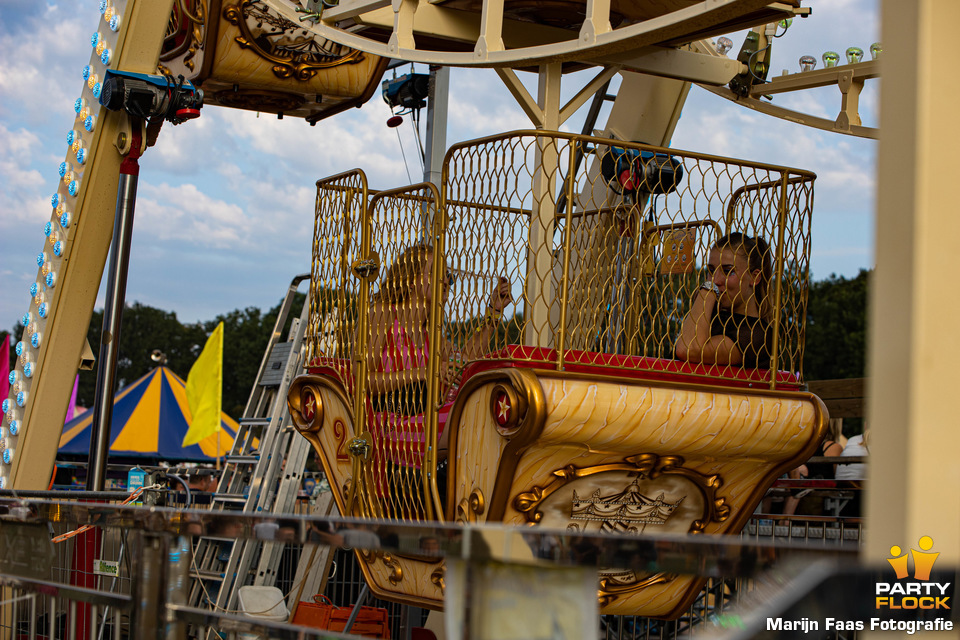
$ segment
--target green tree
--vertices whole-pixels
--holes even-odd
[[[855,278],[849,279],[833,274],[827,279],[812,283],[810,287],[806,319],[806,336],[804,358],[804,377],[809,380],[833,379],[863,377],[865,373],[865,359],[867,340],[867,297],[870,272],[862,269]]]

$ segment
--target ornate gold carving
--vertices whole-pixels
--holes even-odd
[[[514,387],[508,384],[498,384],[493,388],[490,398],[490,410],[498,431],[502,435],[506,437],[515,433],[516,429],[526,415],[527,408],[526,403],[519,395]]]
[[[611,492],[604,496],[599,489],[584,498],[573,489],[569,509],[569,530],[580,530],[590,522],[600,523],[600,531],[635,534],[648,525],[664,525],[683,503],[689,511],[692,498],[693,514],[688,512],[680,522],[681,527],[689,521],[688,533],[702,533],[708,523],[725,521],[731,512],[724,499],[716,494],[723,482],[719,475],[707,476],[684,466],[684,459],[678,455],[659,456],[650,452],[627,457],[621,462],[581,468],[572,465],[553,471],[551,480],[543,486],[536,486],[516,496],[512,505],[532,523],[541,523],[546,499],[568,483],[602,473],[615,472],[636,476],[620,491],[607,485]],[[652,585],[669,582],[676,578],[676,574],[639,572],[633,570],[601,569],[599,599],[601,606],[605,606],[620,598]],[[646,496],[641,491],[640,482],[671,476],[682,478],[692,484],[693,497],[684,493],[667,497],[663,490]],[[702,504],[696,494],[697,490],[702,496]]]
[[[262,90],[250,90],[241,89],[237,90],[224,90],[216,92],[213,96],[220,105],[228,107],[278,113],[292,111],[301,107],[305,102],[304,97],[296,94],[276,91]]]
[[[602,572],[600,576],[598,601],[601,607],[605,606],[622,596],[652,585],[669,582],[676,578],[676,574],[659,573],[646,575],[638,580],[636,572],[629,571],[618,574],[609,574]]]
[[[637,479],[630,486],[616,494],[603,496],[598,488],[590,498],[581,498],[573,491],[570,518],[574,520],[601,522],[601,531],[625,529],[628,533],[636,532],[636,524],[664,524],[685,499],[686,495],[680,497],[677,501],[672,503],[665,500],[663,491],[655,499],[644,495],[640,491]]]
[[[482,492],[479,488],[475,488],[468,497],[461,500],[457,507],[457,512],[456,523],[463,524],[474,523],[479,521],[479,516],[483,515],[485,508],[485,500]]]
[[[206,27],[206,0],[179,0],[171,13],[164,39],[160,56],[160,61],[169,61],[183,55],[182,62],[190,71],[194,71],[195,65],[194,57],[203,47],[204,32]],[[195,11],[191,13],[191,5]]]
[[[508,441],[503,453],[489,501],[486,519],[492,522],[502,518],[510,497],[509,493],[518,461],[525,450],[536,442],[542,433],[546,418],[546,402],[543,390],[536,373],[532,370],[523,368],[507,368],[482,373],[474,376],[461,388],[448,420],[447,428],[450,432],[450,450],[456,450],[460,422],[463,410],[474,391],[485,385],[491,385],[491,397],[495,397],[494,390],[499,389],[516,401],[516,423],[499,429],[498,433]],[[457,477],[456,458],[450,457],[450,477]],[[452,496],[450,500],[451,520],[456,517]]]
[[[432,572],[430,576],[431,583],[438,587],[442,593],[445,592],[445,563],[443,563]]]
[[[390,583],[395,586],[401,582],[404,576],[402,568],[398,559],[394,558],[392,554],[377,550],[366,551],[364,550],[357,550],[365,561],[371,565],[375,564],[378,559],[391,571],[387,577]]]
[[[313,36],[296,24],[274,13],[260,0],[242,0],[237,4],[226,7],[223,12],[224,19],[238,27],[241,34],[234,39],[243,48],[249,48],[261,57],[273,63],[272,70],[277,77],[285,79],[293,77],[304,82],[315,76],[318,70],[346,64],[356,64],[364,58],[362,52]]]
[[[694,470],[683,467],[684,459],[680,456],[659,456],[649,453],[626,457],[624,462],[600,465],[580,469],[572,464],[552,472],[553,479],[544,486],[534,486],[529,491],[518,494],[513,503],[514,508],[525,514],[528,522],[539,523],[544,514],[538,509],[545,499],[560,488],[573,480],[605,472],[616,471],[636,473],[639,479],[655,479],[663,475],[677,475],[689,480],[702,492],[704,500],[704,509],[701,517],[692,521],[689,533],[702,533],[708,522],[723,522],[729,516],[730,510],[723,497],[717,497],[716,492],[723,483],[719,475],[705,476]]]
[[[294,427],[303,435],[320,433],[324,420],[324,409],[320,389],[309,376],[298,376],[292,383],[288,392],[287,403]]]

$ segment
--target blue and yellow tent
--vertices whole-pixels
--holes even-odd
[[[113,409],[109,452],[110,456],[147,458],[172,461],[208,461],[217,458],[217,435],[213,434],[197,444],[185,447],[181,446],[192,416],[187,402],[184,380],[165,367],[158,367],[127,386],[116,395]],[[65,455],[85,455],[89,453],[92,428],[93,412],[91,408],[64,425],[58,453]],[[221,457],[230,451],[239,425],[226,414],[221,413],[220,452]]]

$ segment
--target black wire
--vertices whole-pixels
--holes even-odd
[[[767,46],[752,53],[749,57],[747,63],[748,70],[751,76],[757,81],[762,84],[766,83],[766,80],[758,76],[754,73],[753,66],[753,61],[756,56],[770,48],[770,43]]]

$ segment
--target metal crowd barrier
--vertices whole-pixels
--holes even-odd
[[[656,572],[695,574],[708,579],[705,589],[687,614],[672,622],[628,616],[598,616],[595,597],[582,600],[583,615],[594,620],[597,638],[669,638],[703,633],[706,638],[740,617],[738,606],[761,604],[767,590],[788,583],[801,566],[829,572],[855,565],[858,541],[825,533],[838,527],[832,522],[809,523],[804,529],[808,537],[781,534],[780,525],[751,521],[741,537],[671,536],[634,537],[488,525],[472,526],[392,522],[270,514],[265,515],[4,497],[0,496],[0,639],[67,638],[262,638],[352,637],[248,616],[239,613],[196,609],[186,606],[194,538],[215,536],[227,541],[246,537],[287,543],[293,563],[301,546],[320,538],[338,549],[336,558],[339,580],[332,580],[327,592],[338,589],[339,604],[350,604],[363,580],[350,565],[353,557],[347,548],[363,548],[387,554],[421,554],[420,539],[433,536],[439,543],[439,554],[447,559],[448,599],[452,566],[466,567],[469,580],[480,579],[483,569],[531,571],[548,587],[565,571],[593,571],[609,567]],[[447,620],[459,617],[469,625],[491,612],[473,599]],[[405,628],[394,628],[393,638],[406,638],[420,620],[407,618]],[[93,527],[60,543],[56,537],[86,525]]]

